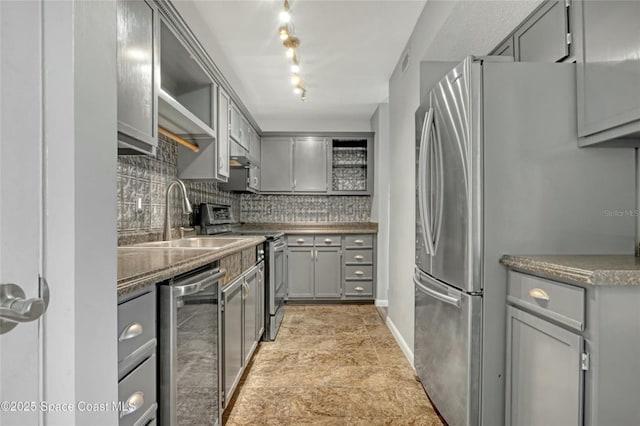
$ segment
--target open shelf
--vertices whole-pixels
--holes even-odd
[[[159,90],[159,114],[158,121],[160,126],[188,140],[194,141],[215,139],[216,135],[215,131],[196,116],[175,99],[168,93],[162,89]]]

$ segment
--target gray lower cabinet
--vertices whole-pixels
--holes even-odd
[[[581,31],[583,48],[577,59],[578,133],[583,139],[579,142],[583,146],[615,140],[621,146],[636,146],[640,141],[640,58],[638,54],[640,43],[640,2],[619,0],[615,1],[591,0],[577,3],[582,9]]]
[[[156,293],[153,289],[146,293],[128,300],[122,301],[118,306],[118,392],[120,417],[119,424],[124,425],[145,424],[156,419],[157,413],[156,390]]]
[[[255,268],[247,274],[244,279],[243,312],[243,341],[244,364],[246,366],[257,345],[257,326],[258,302],[259,298],[258,291],[258,287],[257,268]]]
[[[292,192],[292,148],[293,140],[290,138],[272,137],[262,138],[261,151],[260,173],[261,181],[261,191],[266,192]]]
[[[375,235],[337,235],[319,234],[317,235],[289,235],[287,239],[288,247],[287,254],[288,284],[289,288],[288,299],[293,300],[299,299],[332,300],[372,300],[375,296]]]
[[[221,300],[223,305],[221,311],[221,324],[219,328],[222,334],[220,347],[222,356],[222,369],[221,378],[223,383],[221,388],[224,393],[221,398],[223,407],[225,407],[236,387],[241,376],[244,363],[243,348],[243,315],[244,277],[241,276],[231,283],[225,286],[221,291]]]
[[[118,89],[118,146],[122,153],[132,150],[138,152],[154,155],[157,143],[158,103],[157,99],[159,86],[158,75],[159,64],[158,57],[158,46],[159,20],[156,6],[152,2],[119,0],[117,4],[117,67]]]
[[[340,247],[321,247],[315,249],[314,276],[314,296],[319,299],[324,298],[339,298],[342,296],[341,269],[341,252]]]
[[[220,291],[220,298],[222,305],[220,316],[221,325],[220,329],[221,375],[223,395],[221,396],[222,408],[226,407],[232,396],[245,369],[254,353],[264,331],[264,261],[247,270],[231,283],[224,286]]]
[[[314,294],[314,270],[313,265],[314,251],[313,247],[293,247],[289,246],[287,254],[288,274],[288,284],[289,288],[288,299],[305,298],[313,298]]]
[[[547,320],[530,314],[523,310],[509,306],[507,312],[507,379],[506,424],[514,426],[521,425],[561,425],[565,426],[582,424],[581,402],[583,397],[583,372],[580,365],[583,343],[582,337],[576,333],[567,330]]]

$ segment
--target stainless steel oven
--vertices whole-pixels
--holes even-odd
[[[216,425],[220,424],[218,333],[218,282],[225,275],[225,271],[211,265],[180,276],[161,284],[159,288],[159,396],[159,424],[175,426],[182,425]]]
[[[264,340],[275,340],[279,328],[284,316],[284,303],[288,292],[287,279],[286,250],[287,244],[282,235],[268,242],[266,253],[266,273],[268,277],[266,285],[266,290],[265,329]]]

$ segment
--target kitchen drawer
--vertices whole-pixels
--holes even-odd
[[[345,280],[372,280],[372,275],[373,267],[370,265],[345,265]]]
[[[508,303],[518,306],[581,331],[585,329],[585,291],[582,287],[573,286],[513,271],[509,271]]]
[[[345,295],[346,297],[363,296],[373,296],[373,281],[350,281],[344,283]]]
[[[157,406],[156,399],[156,357],[153,355],[119,382],[118,389],[118,399],[120,403],[120,418],[119,425],[124,426],[144,424],[155,418]]]
[[[314,241],[314,237],[311,235],[291,235],[287,237],[287,242],[289,247],[302,246],[313,246]]]
[[[320,236],[315,236],[314,240],[315,244],[316,247],[329,246],[340,246],[341,244],[341,236],[339,235],[318,235]]]
[[[343,257],[345,264],[349,265],[358,264],[372,264],[373,256],[373,251],[370,249],[366,249],[362,250],[345,250]]]
[[[344,248],[359,248],[364,247],[371,248],[373,245],[373,235],[346,235],[344,239]]]
[[[134,368],[143,359],[155,351],[156,341],[156,301],[155,292],[150,292],[138,297],[118,305],[118,363],[119,379]]]

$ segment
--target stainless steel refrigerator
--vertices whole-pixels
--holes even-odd
[[[422,103],[416,114],[416,239],[414,364],[423,386],[438,410],[450,426],[479,424],[493,426],[504,424],[505,328],[507,272],[498,260],[504,254],[629,254],[634,253],[634,221],[632,216],[613,216],[610,211],[631,211],[634,207],[634,178],[635,166],[633,149],[578,148],[576,132],[576,88],[574,64],[513,63],[493,58],[480,59],[468,57],[439,80],[438,66],[422,63]]]

